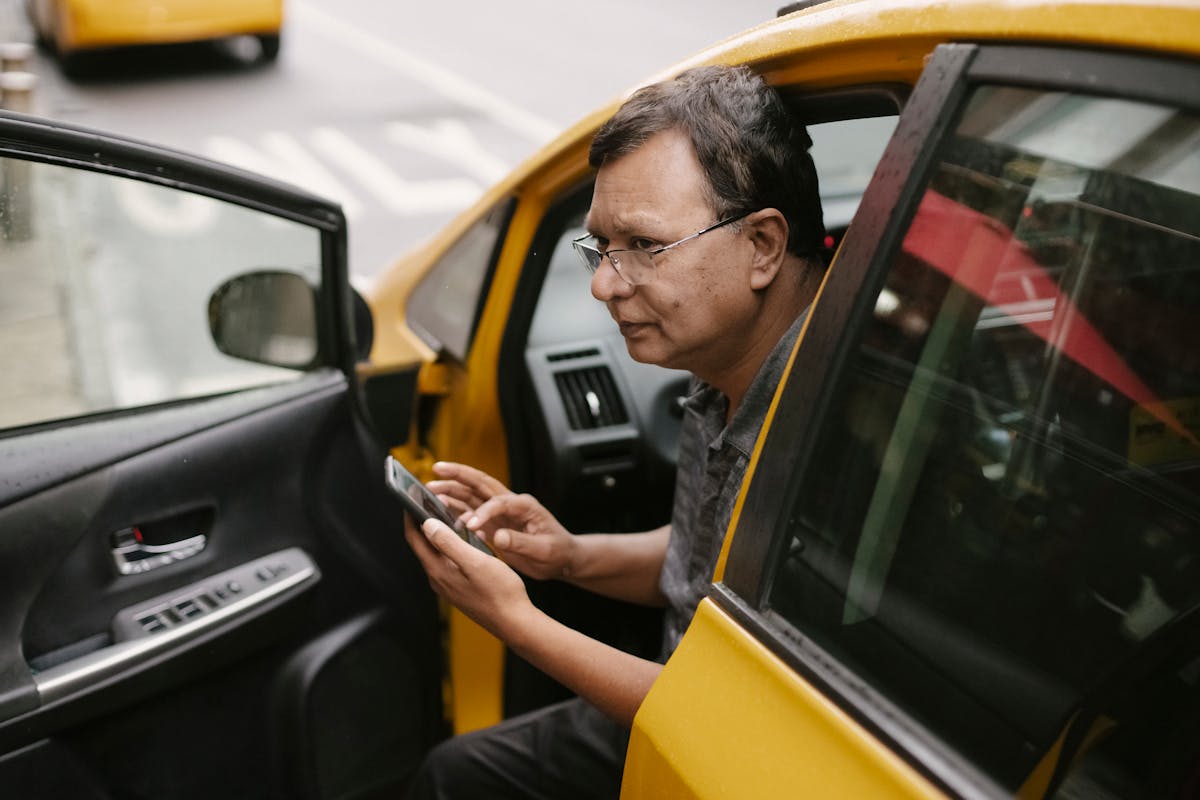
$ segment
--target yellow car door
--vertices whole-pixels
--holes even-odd
[[[756,453],[713,589],[637,715],[626,764],[622,797],[1176,797],[1192,791],[1200,746],[1196,558],[1200,553],[1200,456],[1194,410],[1200,372],[1191,350],[1200,317],[1200,189],[1194,144],[1200,134],[1200,17],[1194,7],[1026,7],[1005,11],[1008,28],[977,32],[933,50],[804,331]],[[953,41],[951,16],[907,21]],[[978,42],[1020,29],[1020,43]]]

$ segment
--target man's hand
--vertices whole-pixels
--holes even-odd
[[[575,537],[565,529],[549,511],[530,495],[513,493],[501,483],[480,470],[462,464],[439,462],[433,467],[440,480],[430,481],[428,487],[449,506],[460,513],[460,518],[466,526],[480,535],[498,557],[525,575],[538,579],[562,579],[570,577]]]
[[[521,577],[499,559],[485,554],[463,541],[453,530],[435,519],[428,519],[420,529],[406,513],[404,535],[423,566],[435,591],[534,665],[573,690],[627,727],[662,667],[657,663],[631,655],[570,629],[538,610],[529,600]]]
[[[480,470],[459,463],[437,462],[432,469],[439,479],[426,484],[459,518],[467,527],[481,536],[498,558],[527,576],[538,579],[559,579],[604,596],[652,606],[660,606],[665,602],[658,584],[670,531],[668,526],[640,533],[574,535],[566,530],[549,511],[531,496],[514,494],[502,483]]]
[[[567,532],[543,506],[528,495],[516,495],[489,475],[466,465],[438,462],[433,469],[440,479],[426,485],[483,537],[499,558],[487,555],[467,543],[447,526],[431,518],[419,529],[405,513],[405,537],[424,568],[435,591],[506,644],[517,654],[589,701],[627,727],[662,667],[656,662],[633,656],[571,629],[538,610],[529,599],[522,580],[509,564],[533,577],[569,577],[573,556],[579,559],[581,573],[591,567],[597,575],[572,582],[613,597],[655,604],[663,601],[656,585],[670,531],[667,527],[639,534],[593,534],[577,537]]]
[[[405,537],[427,574],[434,591],[454,605],[483,627],[501,639],[519,637],[522,626],[535,610],[527,595],[523,581],[509,566],[464,542],[453,530],[432,517],[419,529],[409,515],[405,514]]]
[[[426,486],[443,500],[447,507],[460,515],[460,519],[465,522],[485,502],[495,496],[509,494],[510,490],[504,484],[481,470],[459,463],[439,461],[433,465],[433,471],[438,479],[426,482]]]

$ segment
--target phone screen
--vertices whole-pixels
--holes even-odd
[[[431,517],[441,521],[454,530],[461,538],[484,552],[491,554],[491,551],[479,536],[465,527],[427,487],[390,454],[385,461],[385,473],[387,484],[398,496],[410,514],[419,525]]]

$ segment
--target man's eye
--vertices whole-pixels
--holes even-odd
[[[644,251],[655,249],[657,246],[657,242],[646,238],[638,237],[630,240],[630,249]]]

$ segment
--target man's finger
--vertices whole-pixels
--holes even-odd
[[[452,529],[438,520],[431,517],[423,523],[422,530],[427,540],[439,553],[465,572],[482,563],[488,556],[484,554],[466,542]]]
[[[435,493],[437,497],[455,517],[460,519],[464,516],[473,513],[473,507],[454,497],[449,495],[439,493]]]
[[[438,477],[459,481],[471,488],[484,499],[498,494],[507,493],[508,489],[500,482],[488,474],[473,467],[455,462],[446,462],[438,461],[433,466],[433,471]]]
[[[470,487],[456,480],[433,480],[426,483],[426,487],[435,494],[453,497],[464,504],[472,507],[477,506],[489,498],[479,495]]]
[[[543,546],[546,538],[535,534],[531,534],[524,531],[506,528],[498,530],[495,537],[500,539],[499,545],[505,552],[530,557],[539,558],[545,555]]]
[[[502,528],[498,530],[493,534],[489,543],[495,550],[506,553],[511,552],[512,535],[510,530]]]
[[[494,497],[476,508],[475,515],[467,523],[468,527],[474,530],[505,517],[518,520],[523,519],[530,507],[530,498],[526,495],[515,495],[510,493]]]
[[[405,514],[404,537],[426,571],[430,568],[432,560],[439,557],[438,551],[414,522]]]

